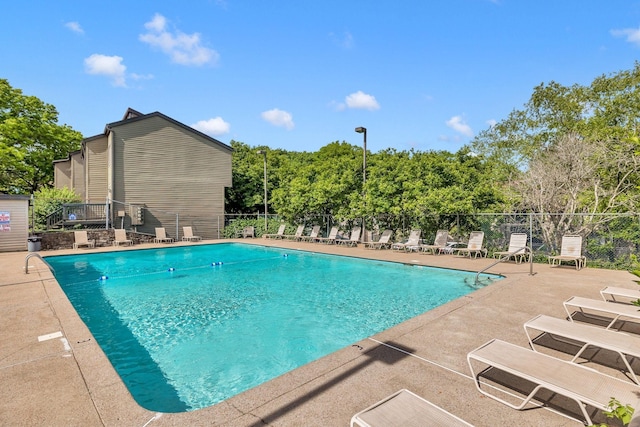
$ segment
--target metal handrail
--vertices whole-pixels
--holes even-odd
[[[46,216],[45,220],[48,229],[60,223],[80,223],[88,221],[104,221],[107,216],[107,212],[105,204],[93,203],[70,203],[62,205],[62,207]]]
[[[513,252],[511,252],[501,257],[490,265],[478,271],[475,277],[475,282],[474,280],[475,285],[477,285],[479,281],[479,275],[496,265],[501,262],[508,260],[511,256],[515,255],[524,250],[526,254],[526,252],[529,248],[525,246]]]
[[[51,227],[63,220],[64,217],[62,208],[60,208],[55,211],[47,215],[45,218],[47,229],[53,228]]]
[[[29,274],[29,269],[28,265],[29,261],[30,258],[35,257],[39,258],[53,273],[55,273],[53,268],[40,254],[36,253],[31,253],[26,256],[25,261],[25,274]]]

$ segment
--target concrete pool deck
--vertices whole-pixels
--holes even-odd
[[[406,388],[477,426],[516,425],[578,426],[582,424],[545,408],[517,411],[482,395],[477,391],[466,361],[466,353],[495,337],[526,347],[528,343],[522,324],[540,313],[565,318],[562,302],[573,295],[600,299],[599,290],[608,285],[635,288],[634,276],[627,272],[587,268],[577,271],[572,267],[552,268],[545,264],[534,264],[531,276],[529,264],[499,263],[487,271],[506,278],[281,376],[211,407],[181,414],[159,414],[144,409],[135,402],[44,263],[35,256],[29,260],[29,274],[24,274],[26,252],[0,253],[0,384],[0,425],[95,426],[302,426],[347,426],[352,415],[397,390]],[[345,247],[256,238],[236,241],[247,243],[473,271],[488,267],[495,260],[462,258],[449,255],[439,256]],[[92,252],[160,247],[147,244],[131,247],[88,249]],[[44,256],[77,253],[81,250],[39,252]],[[619,375],[616,371],[589,364],[612,375]],[[202,243],[227,243],[235,240],[217,240]],[[352,279],[366,282],[366,276]]]

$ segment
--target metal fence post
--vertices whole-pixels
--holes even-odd
[[[108,230],[109,228],[109,199],[107,196],[105,204],[105,229]],[[86,205],[85,207],[85,219],[86,217]]]
[[[529,237],[530,251],[531,251],[529,259],[530,269],[529,275],[533,275],[535,274],[533,270],[533,260],[534,256],[533,249],[533,213],[530,212],[528,215],[529,217]]]

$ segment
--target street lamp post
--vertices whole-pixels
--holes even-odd
[[[264,233],[268,233],[267,226],[268,207],[267,192],[267,154],[266,150],[260,150],[256,153],[263,155],[264,165],[264,180],[263,178],[264,185],[264,210],[265,220]]]
[[[359,126],[355,128],[355,132],[363,134],[363,180],[363,198],[366,206],[366,192],[365,188],[366,182],[366,159],[367,147],[366,149],[367,141],[367,128]],[[364,243],[366,240],[365,219],[363,215],[362,222],[362,239]]]

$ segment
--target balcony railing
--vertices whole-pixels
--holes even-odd
[[[65,204],[62,208],[47,216],[47,228],[64,227],[78,225],[98,224],[106,222],[106,209],[105,204]]]

